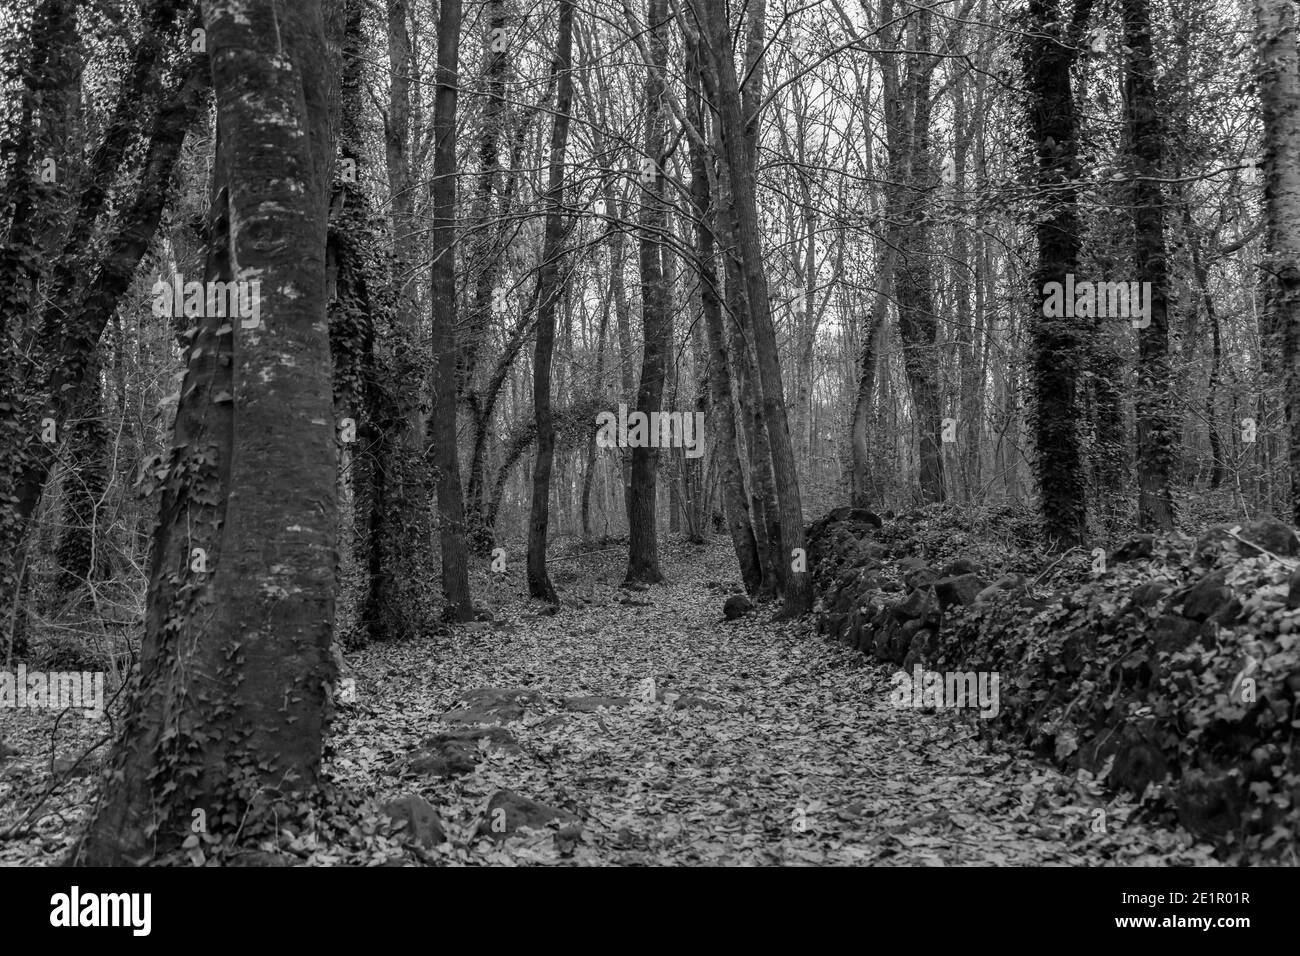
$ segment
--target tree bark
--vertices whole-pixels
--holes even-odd
[[[206,279],[260,281],[260,323],[206,314],[193,332],[168,461],[150,470],[164,492],[151,565],[145,640],[128,714],[109,761],[112,772],[74,857],[90,865],[133,863],[177,846],[190,832],[192,807],[201,807],[223,827],[273,822],[260,795],[266,787],[290,793],[316,784],[334,666],[329,651],[333,633],[336,551],[336,445],[325,300],[327,212],[334,151],[330,102],[337,84],[337,45],[327,46],[320,0],[304,0],[288,8],[265,0],[241,4],[204,0],[203,15],[217,105],[218,144]]]
[[[782,570],[781,581],[785,615],[794,616],[808,612],[812,606],[811,577],[807,570],[802,507],[786,410],[779,355],[763,263],[756,199],[755,168],[745,135],[745,123],[730,44],[730,26],[721,3],[709,6],[708,21],[721,137],[730,178],[741,257],[741,267],[748,296],[750,328],[746,330],[752,337],[756,355],[763,414],[768,432],[780,523],[778,539]]]
[[[527,559],[527,576],[530,596],[554,603],[559,601],[547,572],[546,559],[550,491],[555,439],[551,400],[551,369],[556,326],[556,312],[568,278],[561,278],[564,236],[563,208],[565,184],[565,163],[572,97],[573,0],[559,0],[558,35],[554,70],[558,79],[555,117],[552,131],[542,261],[538,276],[538,323],[535,349],[533,401],[537,433],[537,448],[533,475]]]
[[[1295,5],[1284,0],[1254,0],[1258,73],[1264,133],[1264,160],[1266,235],[1266,259],[1263,265],[1266,310],[1273,316],[1268,324],[1282,332],[1291,482],[1289,503],[1293,522],[1300,522],[1300,55],[1297,51],[1297,15]]]
[[[474,613],[468,579],[468,552],[456,428],[457,382],[455,259],[456,255],[456,108],[459,82],[458,64],[461,0],[441,0],[438,33],[438,54],[434,114],[433,213],[431,281],[433,375],[431,420],[441,551],[441,580],[447,619],[457,621],[471,621]]]
[[[647,12],[650,54],[645,85],[646,135],[640,175],[642,199],[638,218],[644,345],[636,409],[648,417],[662,409],[667,360],[671,349],[667,294],[660,244],[667,221],[667,207],[664,199],[665,177],[663,168],[666,115],[664,80],[668,54],[667,29],[668,25],[667,0],[650,0]],[[646,443],[634,448],[631,455],[631,480],[629,498],[629,551],[626,582],[656,583],[664,580],[659,565],[657,543],[657,485],[659,449]]]

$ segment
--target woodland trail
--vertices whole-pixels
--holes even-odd
[[[1214,863],[1185,833],[1129,821],[1133,805],[1111,801],[1094,783],[1062,775],[1040,762],[976,740],[973,717],[892,707],[888,671],[811,632],[811,624],[773,625],[764,608],[736,622],[722,623],[720,609],[727,588],[705,583],[731,564],[720,549],[682,549],[664,557],[672,581],[635,593],[616,587],[622,569],[584,559],[563,593],[587,593],[552,616],[538,615],[539,603],[505,605],[497,619],[427,643],[369,647],[349,660],[358,675],[357,698],[337,723],[332,771],[339,782],[381,799],[419,793],[437,809],[447,838],[419,857],[429,863],[1067,865]],[[411,770],[411,754],[426,737],[452,727],[442,717],[475,688],[514,688],[537,693],[520,718],[503,723],[518,742],[518,753],[482,746],[472,772],[440,779]],[[492,793],[504,789],[578,816],[577,826],[516,833],[501,841],[485,836]],[[622,705],[587,713],[570,710],[565,699],[586,696],[629,699]],[[643,700],[647,678],[654,678],[659,700]]]
[[[277,834],[223,862],[259,865],[881,864],[886,865],[1216,865],[1209,847],[1180,832],[1138,821],[1133,802],[1110,797],[1087,777],[1072,778],[1003,744],[980,740],[972,713],[895,708],[889,699],[891,671],[813,632],[812,621],[773,625],[769,606],[731,623],[721,619],[735,558],[721,545],[665,548],[662,563],[671,581],[639,592],[622,589],[621,552],[572,556],[551,564],[563,603],[557,614],[527,599],[518,575],[483,576],[475,590],[497,618],[424,639],[365,647],[346,655],[342,697],[326,747],[326,794],[284,818]],[[104,724],[38,711],[14,711],[0,765],[0,830],[22,819],[21,830],[0,841],[0,863],[53,864],[61,860],[83,825],[105,749]],[[214,863],[191,847],[189,863]],[[644,699],[651,678],[656,700]]]

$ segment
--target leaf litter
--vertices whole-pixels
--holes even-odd
[[[740,591],[738,582],[717,582],[718,569],[734,564],[724,545],[665,547],[669,582],[636,592],[636,603],[624,603],[618,554],[577,555],[557,578],[563,604],[557,614],[522,597],[522,580],[508,572],[476,592],[495,595],[494,620],[453,627],[421,640],[368,646],[349,654],[345,668],[354,690],[338,707],[326,751],[327,806],[309,808],[256,848],[242,848],[254,865],[1214,865],[1210,849],[1183,831],[1142,823],[1132,800],[1108,794],[1085,772],[1073,777],[975,733],[973,717],[897,708],[889,702],[890,670],[813,633],[811,620],[775,623],[771,604],[729,623],[720,615],[723,596]],[[54,759],[80,756],[105,726],[63,722],[55,733],[53,714],[28,711],[5,738],[19,753],[0,761],[0,862],[54,864],[72,843],[93,798],[94,778],[50,771]],[[401,801],[415,821],[426,801],[437,817],[423,835],[390,820],[383,810]],[[191,846],[175,862],[213,865],[223,858]]]

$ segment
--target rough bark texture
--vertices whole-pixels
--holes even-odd
[[[1047,283],[1065,283],[1067,274],[1078,273],[1081,246],[1076,181],[1079,177],[1078,148],[1078,118],[1071,86],[1071,67],[1077,56],[1077,39],[1087,20],[1092,0],[1076,0],[1070,25],[1064,29],[1055,23],[1061,17],[1060,0],[1029,0],[1029,31],[1024,50],[1030,135],[1038,161],[1035,183],[1045,194],[1037,225],[1038,261],[1033,277],[1031,331],[1031,373],[1035,400],[1033,414],[1036,453],[1035,465],[1041,496],[1045,535],[1059,546],[1068,547],[1083,541],[1086,512],[1076,404],[1076,386],[1079,374],[1081,334],[1076,319],[1068,316],[1049,318],[1044,315]]]
[[[730,27],[721,4],[708,10],[720,131],[730,178],[741,257],[741,267],[748,298],[751,335],[756,355],[763,416],[767,427],[780,521],[781,583],[786,615],[805,614],[812,606],[811,576],[807,573],[802,507],[787,417],[775,330],[764,270],[756,200],[755,167],[744,135],[745,123],[734,65],[730,54]]]
[[[537,448],[533,476],[527,559],[527,576],[530,595],[552,602],[559,600],[546,571],[546,552],[549,517],[550,480],[554,456],[555,434],[551,401],[551,370],[558,304],[565,290],[561,275],[564,235],[563,207],[565,179],[565,162],[572,96],[572,69],[573,5],[571,0],[560,0],[555,69],[558,76],[557,101],[551,141],[548,189],[545,200],[547,210],[541,266],[538,277],[539,313],[534,363],[534,411],[537,433]]]
[[[1163,176],[1163,148],[1150,11],[1146,0],[1123,0],[1122,9],[1126,50],[1127,121],[1135,178],[1133,189],[1134,256],[1137,282],[1150,282],[1149,324],[1138,329],[1138,389],[1136,397],[1137,465],[1139,482],[1138,523],[1142,530],[1173,530],[1174,512],[1171,483],[1175,462],[1175,429],[1169,351],[1168,306],[1169,282],[1164,233],[1164,195],[1158,177]]]
[[[437,75],[434,106],[433,231],[431,281],[433,374],[430,431],[433,442],[441,551],[441,578],[448,619],[466,622],[474,617],[468,578],[468,552],[456,428],[456,294],[455,283],[456,237],[456,112],[458,82],[458,61],[461,0],[442,0],[440,9]]]
[[[736,419],[716,263],[715,240],[712,226],[716,213],[712,198],[707,166],[708,157],[700,146],[693,144],[691,152],[691,183],[695,222],[696,252],[695,263],[700,282],[702,315],[708,342],[708,380],[715,437],[714,448],[721,487],[725,520],[736,554],[746,592],[756,594],[761,589],[763,574],[758,547],[751,521],[738,450]],[[699,90],[692,90],[693,120],[699,128],[704,129],[704,114]],[[698,49],[692,49],[690,63],[699,83]]]
[[[1300,56],[1297,52],[1297,15],[1295,5],[1284,0],[1255,0],[1256,40],[1265,147],[1264,160],[1267,259],[1264,264],[1265,310],[1273,316],[1268,325],[1282,330],[1291,480],[1290,508],[1293,521],[1300,521]]]
[[[667,33],[667,0],[651,0],[648,10],[650,60],[645,87],[646,129],[644,151],[640,164],[641,206],[638,216],[644,345],[636,409],[648,416],[662,407],[667,362],[671,348],[667,293],[660,248],[661,236],[667,221],[667,208],[664,199],[665,177],[662,169],[666,118],[664,79],[668,56]],[[629,538],[628,582],[656,583],[664,579],[659,566],[657,539],[657,484],[659,448],[644,445],[634,448],[631,455],[631,479],[628,504]]]
[[[320,0],[283,7],[268,0],[238,4],[207,0],[202,9],[217,105],[218,142],[206,280],[259,280],[261,322],[247,329],[240,318],[204,316],[193,329],[169,459],[152,470],[164,494],[152,555],[145,641],[126,720],[110,760],[109,778],[75,858],[92,865],[137,862],[180,843],[189,832],[192,807],[204,807],[211,819],[235,826],[268,787],[285,793],[316,782],[334,665],[330,654],[336,581],[336,447],[325,295],[327,206],[334,149],[329,106],[337,81],[337,44],[327,45]]]

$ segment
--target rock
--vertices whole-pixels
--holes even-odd
[[[904,584],[908,590],[924,589],[930,587],[939,577],[925,562],[917,558],[905,558],[899,564]]]
[[[1012,573],[1003,576],[995,582],[982,590],[976,597],[975,604],[982,604],[996,599],[1004,592],[1017,592],[1026,589],[1026,582],[1024,576],[1016,573]]]
[[[975,563],[968,559],[964,558],[958,558],[948,563],[942,570],[940,576],[943,577],[953,577],[970,574],[977,574],[979,570]]]
[[[407,764],[407,772],[416,775],[444,778],[471,772],[477,767],[477,748],[464,745],[448,748],[441,752],[418,751]]]
[[[1203,557],[1213,554],[1217,547],[1224,545],[1234,548],[1237,554],[1246,557],[1258,556],[1260,548],[1279,556],[1285,557],[1300,554],[1300,542],[1293,528],[1271,516],[1265,516],[1258,519],[1235,525],[1222,524],[1213,526],[1197,541],[1196,553]],[[1235,537],[1229,533],[1233,528],[1237,528]]]
[[[921,621],[909,621],[904,624],[902,629],[904,634],[911,634],[909,641],[908,650],[902,664],[903,670],[910,673],[915,664],[927,665],[932,659],[937,648],[937,636],[934,629],[921,626]]]
[[[443,720],[449,723],[476,724],[498,724],[520,719],[524,716],[528,705],[537,703],[541,697],[535,692],[520,688],[480,688],[465,693],[460,700],[463,707],[449,711],[442,716]]]
[[[1148,784],[1161,782],[1168,771],[1168,762],[1161,750],[1147,735],[1141,727],[1128,723],[1121,731],[1119,743],[1115,751],[1115,759],[1107,779],[1108,784],[1117,788],[1125,788],[1137,795],[1142,794]]]
[[[1133,590],[1130,596],[1129,608],[1149,608],[1154,606],[1173,589],[1164,581],[1151,581],[1140,585]]]
[[[246,850],[227,859],[224,865],[232,867],[290,867],[295,865],[294,858],[286,854],[257,850]]]
[[[553,839],[556,851],[562,856],[570,856],[581,841],[583,833],[581,825],[570,825],[556,832]]]
[[[881,543],[863,538],[857,540],[857,551],[859,562],[878,564],[888,555],[888,548]]]
[[[883,528],[883,522],[881,518],[869,510],[861,508],[852,508],[847,515],[847,520],[857,522],[869,524],[876,528]]]
[[[1170,653],[1175,653],[1183,650],[1196,640],[1200,630],[1196,623],[1178,615],[1166,614],[1158,618],[1153,628],[1152,634],[1154,642],[1158,650]]]
[[[1210,773],[1197,769],[1192,769],[1183,774],[1177,786],[1175,804],[1179,820],[1188,831],[1201,838],[1216,838],[1225,836],[1238,828],[1246,801],[1240,781],[1229,772]]]
[[[1111,563],[1123,563],[1149,557],[1153,554],[1155,542],[1155,534],[1138,534],[1127,541],[1115,550],[1110,557]]]
[[[1190,586],[1181,590],[1171,598],[1171,603],[1182,602],[1182,616],[1199,622],[1226,608],[1233,597],[1233,592],[1225,584],[1226,570],[1220,569],[1206,575]]]
[[[565,698],[563,702],[564,709],[582,713],[592,713],[602,709],[615,709],[624,707],[629,704],[629,698],[622,696],[609,697],[595,696],[578,696]]]
[[[436,734],[423,742],[421,750],[412,755],[407,768],[409,773],[447,777],[473,771],[481,758],[481,741],[493,747],[514,753],[521,752],[514,735],[499,726],[476,725],[453,731]]]
[[[755,606],[746,595],[733,595],[726,600],[723,607],[723,613],[726,620],[735,620],[751,612]]]
[[[879,516],[866,509],[846,506],[833,509],[823,518],[814,523],[811,527],[820,531],[830,524],[845,522],[853,522],[869,524],[876,528],[883,528],[883,523]]]
[[[914,620],[938,621],[940,609],[938,600],[932,589],[926,588],[912,591],[905,600],[894,605],[891,609],[893,616],[900,621]]]
[[[953,605],[965,606],[973,604],[976,598],[986,585],[975,573],[967,572],[941,578],[935,582],[934,587],[941,611]]]
[[[430,849],[446,840],[445,831],[435,809],[424,798],[417,795],[408,795],[385,804],[381,809],[381,813],[391,819],[393,825],[389,833],[395,833],[404,829],[407,839],[415,841],[426,849]]]
[[[522,827],[541,829],[554,820],[566,825],[579,822],[577,815],[569,811],[533,800],[507,789],[498,791],[490,798],[484,818],[478,829],[479,833],[497,840],[504,839]]]

